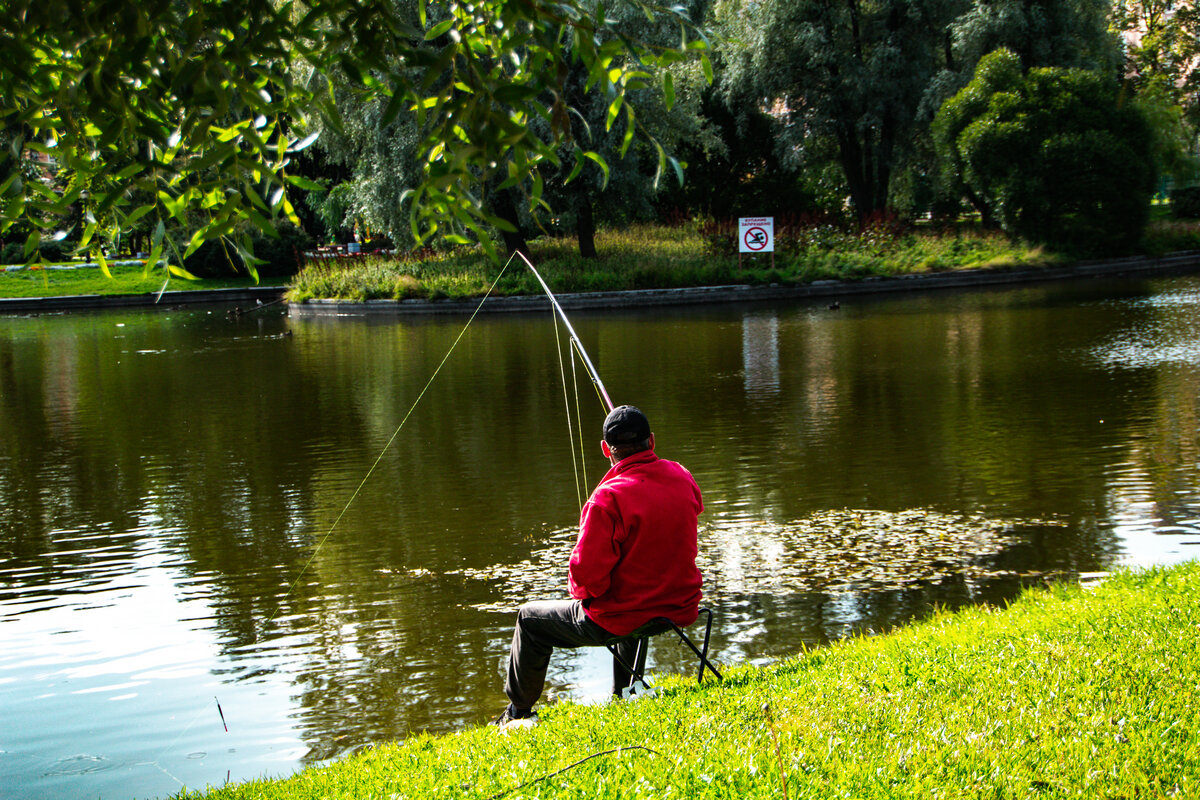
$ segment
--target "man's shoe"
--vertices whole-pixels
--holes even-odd
[[[531,728],[537,724],[538,718],[536,712],[528,711],[521,713],[516,711],[510,704],[501,715],[494,720],[491,724],[499,728],[501,732],[507,732],[511,730]]]

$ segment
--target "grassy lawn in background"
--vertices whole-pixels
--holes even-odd
[[[156,293],[163,289],[165,275],[162,269],[147,272],[142,264],[110,264],[111,279],[98,268],[48,269],[43,266],[9,271],[0,268],[0,297],[14,298],[53,297],[84,295],[118,295]],[[166,287],[167,291],[228,288],[243,288],[255,286],[253,280],[245,276],[232,276],[226,279],[206,279],[190,280],[172,276]]]
[[[1200,562],[1117,574],[1097,585],[1060,584],[1028,591],[1006,608],[982,606],[945,613],[877,637],[849,639],[766,667],[728,666],[723,684],[663,678],[658,697],[599,705],[559,703],[542,708],[538,727],[504,734],[485,726],[443,736],[418,735],[279,780],[260,780],[177,797],[216,800],[267,800],[402,798],[696,798],[861,798],[1107,798],[1200,797]]]

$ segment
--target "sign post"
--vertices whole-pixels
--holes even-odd
[[[741,265],[742,253],[771,253],[772,268],[774,265],[774,226],[773,217],[745,217],[739,219],[739,269]]]

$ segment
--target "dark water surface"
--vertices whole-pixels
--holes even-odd
[[[0,318],[0,794],[7,798],[146,798],[296,769],[376,742],[479,724],[502,709],[501,672],[516,606],[526,598],[561,596],[579,503],[561,374],[550,315],[478,317],[408,416],[466,319],[290,319],[272,308],[233,321],[222,307]],[[651,416],[661,453],[690,467],[704,492],[702,558],[708,599],[720,610],[713,642],[721,662],[767,662],[810,644],[905,623],[940,605],[1002,601],[1032,582],[1132,565],[1169,563],[1200,555],[1200,278],[1172,279],[844,301],[839,310],[798,303],[571,315],[614,400],[639,404]],[[550,696],[603,701],[608,662],[599,652],[555,655]],[[596,445],[604,411],[579,367],[586,492],[607,467]],[[663,640],[650,659],[660,670],[685,670],[683,655]]]

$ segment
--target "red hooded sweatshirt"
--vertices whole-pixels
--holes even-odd
[[[680,626],[692,625],[698,615],[702,578],[695,562],[697,554],[697,516],[704,510],[700,490],[690,473],[679,463],[662,459],[649,450],[629,456],[612,467],[587,501],[581,513],[580,534],[569,563],[569,588],[571,597],[585,601],[585,612],[590,619],[615,635],[625,636],[653,618],[664,615]]]

